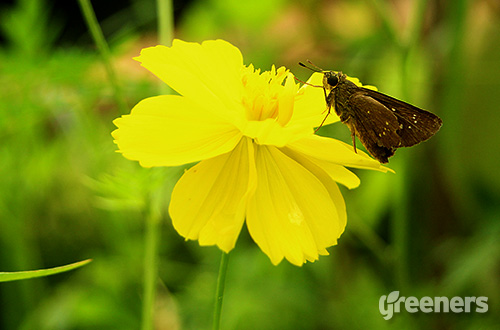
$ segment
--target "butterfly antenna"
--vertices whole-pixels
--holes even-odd
[[[299,64],[299,65],[308,69],[315,72],[319,72],[322,73],[323,71],[322,69],[313,64],[308,60],[306,61],[310,64],[312,65],[310,67],[302,62],[297,63]]]
[[[306,61],[310,64],[310,65],[320,71],[317,72],[324,72],[324,70],[313,63],[309,60]]]
[[[305,82],[298,78],[294,76],[294,79],[300,82],[305,85],[308,85],[314,87],[323,88],[323,86],[310,84],[310,83]]]

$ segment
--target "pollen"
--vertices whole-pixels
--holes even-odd
[[[277,69],[273,66],[271,71],[260,72],[260,70],[255,70],[251,64],[250,66],[244,68],[242,79],[244,90],[242,102],[246,110],[248,120],[257,121],[263,121],[270,118],[276,119],[282,125],[286,124],[290,118],[293,110],[293,101],[289,98],[293,98],[297,91],[297,86],[292,80],[290,83],[289,71],[282,67]]]

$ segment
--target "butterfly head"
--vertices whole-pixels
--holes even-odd
[[[323,79],[323,86],[326,91],[329,92],[337,87],[341,81],[345,78],[345,75],[341,73],[343,72],[326,71],[321,72],[324,74]]]
[[[307,65],[301,62],[298,64],[312,71],[324,74],[323,79],[323,87],[327,93],[336,88],[341,81],[345,80],[345,76],[342,72],[328,71],[322,69],[312,63],[312,62],[308,61],[309,65]]]

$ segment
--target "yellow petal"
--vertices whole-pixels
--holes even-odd
[[[363,85],[358,78],[354,77],[352,77],[345,75],[347,76],[347,80],[349,80],[358,86],[361,87],[368,89],[370,89],[376,91],[378,90],[377,87],[370,85]]]
[[[377,170],[383,172],[391,171],[391,170],[383,166],[377,161],[371,158],[365,153],[358,149],[356,154],[354,151],[352,146],[338,140],[315,135],[312,135],[293,142],[286,146],[297,152],[313,158],[335,164],[357,168]]]
[[[360,179],[352,172],[341,165],[336,164],[315,158],[311,157],[307,157],[287,147],[281,149],[285,154],[294,159],[305,167],[309,168],[313,168],[315,167],[319,168],[324,172],[328,174],[330,178],[336,182],[340,183],[347,187],[351,189],[358,187],[360,183]]]
[[[247,121],[242,128],[242,134],[248,137],[255,139],[256,143],[263,145],[272,145],[281,147],[293,141],[312,134],[310,127],[302,127],[298,126],[288,127],[282,127],[274,118],[269,118],[262,121]]]
[[[143,49],[140,56],[135,58],[139,62],[180,94],[189,98],[194,102],[202,105],[209,104],[209,111],[228,120],[240,122],[246,116],[241,101],[243,87],[241,76],[243,65],[242,55],[238,49],[226,41],[220,40],[214,40],[206,41],[201,44],[181,41],[176,39],[173,43],[172,47],[160,46],[151,47]]]
[[[170,95],[147,98],[136,105],[130,115],[124,115],[113,122],[119,128],[112,133],[119,150],[126,158],[139,161],[143,167],[159,166],[174,166],[194,162],[226,153],[233,149],[242,137],[241,133],[232,125],[215,118],[204,108],[183,97]]]
[[[297,91],[295,80],[293,74],[288,73],[283,90],[283,94],[281,96],[279,106],[279,111],[278,109],[279,114],[277,120],[281,126],[285,126],[290,120],[294,112],[294,104]]]
[[[229,252],[234,246],[244,221],[248,197],[255,188],[255,180],[254,152],[251,140],[243,137],[240,142],[234,150],[229,153],[210,159],[201,162],[187,171],[176,184],[173,191],[169,208],[169,212],[172,219],[173,225],[179,234],[187,239],[194,240],[198,239],[200,245],[216,245],[225,252]]]
[[[332,175],[330,168],[325,168],[318,166],[317,159],[309,158],[293,151],[288,148],[282,148],[283,153],[305,168],[320,180],[327,190],[336,208],[339,223],[339,227],[342,231],[339,235],[343,232],[347,222],[346,206],[342,195],[335,181],[345,184],[349,187],[349,182],[354,181],[354,184],[359,185],[359,178],[351,172],[347,170],[349,174],[342,172],[338,174]],[[324,249],[319,251],[319,255],[328,255],[327,251]]]
[[[252,238],[269,257],[273,264],[277,264],[284,258],[296,265],[301,265],[307,260],[313,261],[318,259],[319,254],[325,254],[325,248],[336,244],[337,239],[344,230],[345,220],[338,215],[346,208],[334,189],[338,189],[333,181],[325,174],[320,178],[273,146],[256,146],[257,187],[254,195],[250,199],[247,211],[247,225]],[[334,201],[331,194],[335,195]]]

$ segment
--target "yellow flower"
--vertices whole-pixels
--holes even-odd
[[[115,120],[114,124],[118,127],[112,134],[121,153],[128,159],[139,161],[143,167],[174,166],[201,161],[184,173],[173,190],[169,211],[175,230],[188,240],[198,240],[200,245],[216,245],[227,253],[234,247],[244,222],[253,239],[275,265],[285,258],[294,265],[316,260],[321,255],[328,255],[326,248],[336,244],[346,225],[346,211],[344,201],[336,182],[351,188],[358,187],[359,178],[344,166],[386,171],[379,163],[360,151],[354,153],[352,147],[340,141],[314,135],[314,128],[322,121],[326,107],[322,89],[306,86],[300,88],[291,73],[283,67],[262,73],[251,65],[245,67],[240,51],[228,42],[221,40],[206,41],[201,44],[174,40],[172,47],[159,46],[143,49],[136,60],[180,94],[151,97],[141,101],[132,109],[131,113]],[[321,83],[321,74],[313,74],[309,82],[315,84]],[[339,120],[332,114],[326,124]]]

